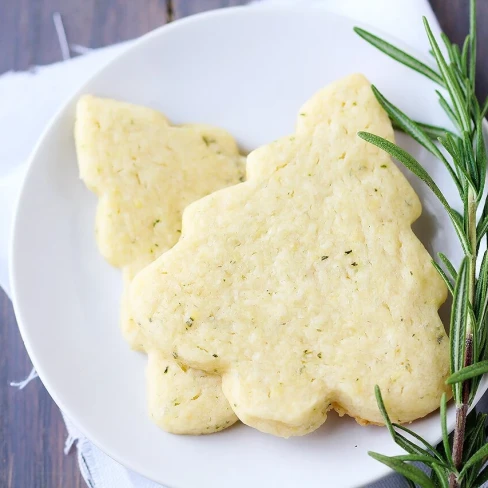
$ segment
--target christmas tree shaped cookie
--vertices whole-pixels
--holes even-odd
[[[216,190],[239,182],[243,176],[242,158],[232,137],[223,130],[205,126],[172,127],[163,115],[151,109],[111,100],[85,96],[78,101],[75,131],[76,144],[81,177],[87,186],[99,196],[96,220],[96,235],[100,252],[113,265],[123,269],[124,289],[121,308],[121,322],[123,335],[134,349],[149,349],[139,326],[131,317],[127,301],[127,288],[137,272],[175,244],[181,235],[181,218],[184,208],[190,203]],[[153,360],[150,353],[147,377],[150,384],[149,408],[157,423],[167,430],[180,433],[205,433],[220,429],[234,422],[236,418],[222,394],[219,377],[212,377],[182,366],[171,356],[165,361],[154,353],[160,360]],[[182,397],[181,391],[185,389],[196,392],[190,398]]]
[[[296,133],[252,152],[247,159],[247,182],[210,195],[186,208],[183,218],[183,234],[178,244],[141,272],[131,284],[131,310],[156,349],[175,356],[181,364],[221,375],[223,390],[237,416],[248,425],[279,436],[304,435],[322,425],[330,408],[354,417],[361,423],[382,423],[374,394],[375,383],[379,385],[392,420],[403,423],[424,416],[438,407],[449,367],[448,340],[437,311],[447,296],[446,287],[432,266],[430,256],[410,228],[422,211],[417,195],[387,154],[357,138],[357,132],[364,129],[393,141],[393,129],[387,116],[374,97],[367,79],[355,74],[326,87],[303,106],[298,117]]]

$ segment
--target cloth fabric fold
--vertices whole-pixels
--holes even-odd
[[[15,206],[21,186],[29,154],[49,120],[76,89],[98,70],[134,42],[130,41],[116,46],[88,51],[82,56],[66,61],[20,73],[9,72],[0,77],[0,133],[5,135],[0,146],[0,285],[9,295],[10,291],[8,276],[8,249]],[[275,5],[291,3],[316,6],[370,25],[411,45],[418,51],[427,53],[429,48],[420,17],[425,16],[429,21],[436,35],[441,32],[428,0],[265,0],[253,4],[249,8],[271,8]],[[64,416],[68,432],[65,453],[76,445],[81,472],[88,485],[93,488],[160,488],[162,487],[125,468],[110,458],[88,440],[68,419]],[[403,478],[391,475],[368,488],[398,488],[406,486]],[[34,370],[25,380],[11,385],[22,388],[37,377]],[[211,486],[211,480],[202,480],[202,486]]]

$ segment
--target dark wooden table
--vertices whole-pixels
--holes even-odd
[[[172,20],[205,10],[246,3],[241,0],[0,0],[0,73],[9,70],[24,70],[34,65],[50,63],[60,60],[61,54],[52,20],[53,11],[61,11],[69,42],[92,47],[98,47],[136,37]],[[10,301],[0,289],[0,488],[80,488],[85,486],[78,469],[76,458],[72,453],[66,457],[63,453],[66,431],[59,411],[38,379],[21,391],[8,387],[10,381],[24,378],[31,371],[31,365],[19,334]],[[467,29],[468,0],[430,0],[445,32],[456,41],[463,39]],[[485,97],[488,91],[488,0],[479,0],[479,52],[478,95]]]

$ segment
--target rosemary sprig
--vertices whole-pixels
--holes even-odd
[[[470,31],[461,47],[452,43],[446,35],[440,35],[446,57],[427,20],[423,19],[426,32],[437,67],[436,69],[378,37],[360,28],[355,28],[355,32],[365,40],[392,58],[434,81],[441,89],[436,91],[441,106],[456,128],[455,132],[414,121],[384,97],[376,87],[372,87],[375,97],[388,114],[395,127],[413,138],[443,164],[456,186],[463,210],[460,214],[449,202],[430,175],[414,157],[393,143],[371,133],[361,132],[357,136],[385,151],[405,166],[428,186],[443,205],[449,216],[465,255],[457,269],[444,254],[438,253],[439,263],[432,262],[453,296],[450,326],[450,376],[446,381],[452,388],[456,411],[456,421],[453,434],[448,434],[446,395],[440,399],[440,412],[442,441],[436,448],[410,430],[400,425],[391,423],[378,387],[375,392],[379,408],[388,429],[395,442],[406,451],[406,455],[390,457],[375,453],[369,455],[405,476],[411,486],[453,488],[470,488],[479,487],[488,480],[488,467],[484,467],[488,458],[488,444],[486,440],[486,415],[468,411],[476,393],[482,375],[488,371],[488,261],[487,252],[480,253],[480,241],[488,234],[488,200],[484,193],[487,167],[487,149],[483,136],[483,120],[488,111],[488,98],[481,106],[475,94],[476,56],[476,0],[470,0]],[[421,462],[432,471],[430,477],[410,462]]]

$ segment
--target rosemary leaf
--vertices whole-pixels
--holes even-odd
[[[481,117],[481,111],[478,100],[477,99],[472,87],[468,79],[466,78],[465,80],[468,86],[469,86],[469,90],[466,91],[469,92],[470,99],[467,99],[467,103],[469,106],[470,104],[472,117],[474,121],[478,121]]]
[[[405,462],[373,452],[368,452],[369,455],[378,461],[384,464],[423,488],[436,488],[434,484],[424,472],[418,468]]]
[[[439,466],[435,465],[432,465],[432,474],[431,479],[433,479],[434,483],[440,488],[449,488],[448,480],[449,476],[449,472],[447,470],[443,469]]]
[[[465,76],[463,72],[462,65],[461,52],[459,46],[456,44],[452,44],[452,51],[455,65],[461,77]]]
[[[477,238],[478,246],[486,232],[487,234],[488,228],[488,215],[487,215],[478,223],[476,232],[477,234]]]
[[[476,314],[479,319],[480,325],[483,325],[484,318],[486,313],[487,300],[488,296],[488,264],[487,253],[485,250],[482,260],[480,268],[478,280],[476,284],[475,295],[475,301],[474,305]]]
[[[447,133],[454,137],[456,137],[454,133],[442,127],[437,126],[424,123],[418,121],[414,121],[415,124],[428,136],[434,141],[437,141],[439,137],[444,137]],[[397,129],[402,130],[401,127],[397,127],[394,122],[393,126]]]
[[[453,384],[463,382],[467,380],[484,374],[488,372],[488,360],[486,360],[465,367],[457,371],[450,376],[446,381],[447,384]]]
[[[452,108],[440,91],[436,90],[436,92],[439,98],[439,103],[453,124],[460,129],[461,129],[461,124],[460,120],[456,114],[454,112]]]
[[[457,273],[454,267],[450,261],[445,254],[444,254],[440,252],[439,251],[438,256],[446,267],[450,274],[453,279],[456,280],[457,278]]]
[[[452,296],[454,292],[454,290],[453,286],[449,278],[441,267],[433,260],[432,259],[432,263],[434,267],[437,271],[445,283]]]
[[[459,138],[457,137],[453,137],[449,134],[447,134],[443,137],[438,138],[439,143],[444,147],[451,157],[454,165],[458,174],[459,179],[464,183],[468,180],[470,180],[470,178],[466,171],[465,167],[464,160],[460,151],[458,142]],[[461,193],[461,197],[463,198],[465,190],[463,187],[463,193]]]
[[[478,322],[474,313],[473,306],[468,299],[468,323],[470,320],[470,331],[472,338],[472,357],[471,362],[474,363],[478,362],[480,345],[479,338],[479,333]],[[476,393],[477,385],[475,387],[472,382],[470,386],[470,398],[468,402],[470,404]],[[463,368],[467,366],[466,364],[463,364]]]
[[[464,216],[460,213],[458,212],[454,209],[452,209],[453,213],[455,216],[455,217],[462,227],[462,223],[464,219]]]
[[[383,150],[402,163],[408,169],[423,181],[433,192],[444,206],[450,217],[465,252],[470,254],[470,246],[458,216],[452,209],[442,193],[425,169],[409,154],[404,150],[398,146],[383,138],[367,132],[358,132],[358,136],[364,140],[373,144]]]
[[[374,85],[371,86],[372,90],[377,100],[397,126],[401,127],[403,131],[409,135],[432,154],[442,162],[450,174],[456,185],[460,194],[462,194],[462,187],[453,169],[439,149],[432,141],[410,118],[394,105],[389,102],[379,91]]]
[[[430,464],[435,463],[441,466],[446,467],[448,467],[447,466],[435,459],[430,456],[412,454],[408,454],[406,455],[401,455],[393,456],[389,459],[394,459],[402,461],[415,462],[422,462],[422,463],[430,465]]]
[[[436,451],[433,447],[428,450],[424,449],[407,438],[395,431],[395,435],[394,439],[395,443],[411,455],[422,455],[432,457],[433,455],[445,466],[445,460],[439,455],[435,455]]]
[[[465,159],[463,154],[464,148],[464,143],[462,137],[458,137],[454,139],[454,142],[457,148],[458,153],[460,156],[461,163]],[[467,166],[464,164],[465,169],[467,169]]]
[[[471,125],[467,110],[462,100],[463,99],[460,87],[446,63],[444,57],[432,32],[429,24],[425,16],[423,19],[428,38],[435,56],[441,75],[445,82],[456,112],[459,118],[463,130],[469,131]]]
[[[488,112],[488,96],[485,101],[481,110],[481,119],[484,119]]]
[[[470,16],[469,49],[469,77],[473,90],[475,89],[476,67],[477,46],[476,44],[477,38],[476,11],[476,0],[470,0]]]
[[[482,120],[481,114],[477,121],[476,132],[476,164],[479,170],[480,176],[480,182],[479,186],[480,188],[479,192],[478,201],[481,199],[486,181],[487,163],[487,152],[484,140]]]
[[[389,431],[390,435],[394,438],[396,437],[396,433],[393,427],[393,425],[390,419],[385,406],[383,400],[380,389],[378,385],[375,385],[375,395],[378,406],[381,414],[384,420],[385,424]]]
[[[462,262],[457,281],[456,281],[453,299],[450,327],[451,359],[451,375],[462,368],[464,364],[465,338],[468,314],[467,310],[468,300],[468,286],[466,257]],[[460,383],[455,383],[453,389],[453,395],[457,404],[462,403],[462,389]]]
[[[473,453],[477,450],[484,444],[485,436],[485,427],[487,415],[485,414],[476,414],[476,421],[474,427],[468,432],[466,432],[466,438],[465,442],[466,448],[465,453],[465,459],[469,459]],[[470,414],[476,413],[474,410]]]
[[[435,456],[444,466],[445,460],[435,450],[433,446],[432,446],[419,436],[408,429],[396,424],[392,424],[383,401],[380,389],[377,384],[375,387],[375,394],[379,410],[382,415],[384,422],[396,444],[398,445],[407,452],[412,455]],[[403,430],[411,435],[422,443],[427,448],[424,449],[396,431],[395,428]]]
[[[443,80],[436,71],[431,68],[414,57],[403,51],[391,44],[365,30],[355,26],[354,30],[358,35],[378,49],[397,61],[405,65],[429,78],[438,84],[444,86]]]
[[[453,157],[453,161],[455,164],[457,170],[464,180],[473,190],[474,194],[478,194],[477,187],[477,186],[470,175],[467,169],[463,168],[465,167],[459,162],[463,159],[458,160]],[[467,195],[467,191],[463,190],[459,193],[462,197],[466,195]],[[466,156],[464,159],[467,160]]]
[[[482,462],[478,462],[469,469],[463,478],[464,486],[468,487],[472,487],[474,488],[473,482],[483,465]]]
[[[470,40],[470,36],[468,35],[464,41],[461,56],[461,61],[462,71],[465,76],[468,76],[468,59]]]
[[[466,160],[466,164],[468,171],[471,176],[471,185],[477,195],[478,193],[478,184],[480,175],[477,168],[474,154],[473,150],[473,146],[470,134],[464,131],[463,144],[464,142],[464,152]]]
[[[466,180],[465,180],[464,184],[464,188],[465,190],[462,197],[463,205],[463,213],[465,217],[463,220],[466,236],[470,236],[470,231],[469,227],[470,223],[470,219],[468,218],[469,212],[469,195],[468,184]]]
[[[391,456],[390,460],[391,459],[397,459],[400,461],[409,461],[413,463],[423,463],[430,464],[433,462],[435,462],[440,465],[440,463],[439,462],[435,460],[433,461],[431,456],[421,456],[417,454],[401,454],[397,456]]]
[[[488,335],[486,323],[488,308],[488,254],[485,250],[480,268],[478,281],[476,285],[475,303],[478,320],[478,337],[479,345],[478,356],[474,358],[477,360],[484,359],[485,353],[487,346]]]
[[[469,86],[469,81],[467,78],[463,77],[462,73],[454,66],[450,67],[452,74],[453,78],[457,83],[458,88],[459,86],[460,93],[464,100],[469,98],[468,94]]]
[[[446,134],[438,138],[439,143],[443,146],[452,158],[456,169],[460,168],[464,169],[462,158],[458,146],[457,142],[458,136],[454,137],[450,134]]]
[[[440,36],[446,48],[446,50],[448,54],[449,59],[452,65],[456,65],[455,57],[453,53],[453,46],[450,41],[447,35],[443,32],[441,32]],[[433,51],[434,55],[434,59],[435,57],[435,51]]]
[[[418,453],[428,452],[436,457],[445,464],[445,460],[446,461],[440,453],[433,446],[420,436],[413,431],[402,425],[398,424],[393,424],[394,429],[396,435],[401,437],[409,442],[411,442],[403,436],[396,431],[400,430],[411,436],[425,446],[425,450],[416,444],[412,443],[417,449],[413,448],[414,452],[411,454],[415,453],[420,454]]]
[[[466,473],[468,469],[477,463],[484,460],[488,455],[488,444],[486,444],[482,447],[466,461],[463,468],[459,474],[459,479],[462,479]]]
[[[453,464],[452,455],[450,446],[449,441],[449,434],[447,426],[447,404],[446,395],[447,394],[443,393],[440,404],[440,414],[442,433],[442,439],[445,455],[449,462],[450,466],[454,465]]]

